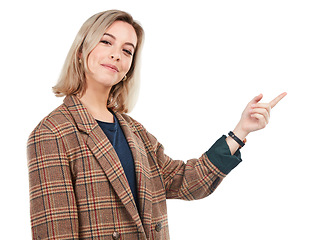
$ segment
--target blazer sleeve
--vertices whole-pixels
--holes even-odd
[[[70,168],[63,141],[57,134],[46,127],[40,125],[33,131],[28,140],[27,152],[29,176],[30,204],[31,224],[33,239],[78,239],[78,222],[76,202],[73,188]]]
[[[166,192],[166,197],[178,199],[191,200],[201,199],[211,194],[217,187],[228,173],[242,161],[241,159],[239,150],[233,155],[231,155],[230,150],[225,140],[226,136],[223,136],[215,142],[215,144],[205,153],[198,159],[191,159],[186,162],[179,160],[174,160],[172,159],[164,153],[164,147],[159,143],[155,137],[146,131],[150,145],[153,149],[154,154],[162,174]]]

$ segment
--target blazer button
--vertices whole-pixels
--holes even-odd
[[[116,232],[115,231],[112,235],[113,240],[117,240],[120,239],[120,233]]]
[[[160,232],[162,228],[162,223],[160,222],[156,224],[155,229],[157,232]]]

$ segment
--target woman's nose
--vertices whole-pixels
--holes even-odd
[[[120,53],[119,53],[116,51],[115,51],[111,53],[110,57],[115,60],[118,61],[120,60]]]

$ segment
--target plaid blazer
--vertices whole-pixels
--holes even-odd
[[[134,200],[122,166],[112,145],[93,117],[75,96],[67,96],[62,104],[40,122],[29,137],[27,150],[30,190],[30,204],[32,235],[34,239],[152,239],[169,239],[167,216],[166,199],[171,198],[190,200],[203,198],[211,194],[226,175],[210,161],[206,153],[198,159],[192,159],[186,162],[173,160],[166,155],[162,146],[142,125],[127,115],[115,112],[130,147],[134,159],[139,203],[138,208]]]

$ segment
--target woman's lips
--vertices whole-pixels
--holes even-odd
[[[109,70],[113,71],[114,72],[119,72],[119,70],[115,65],[107,64],[101,64],[101,65]]]

